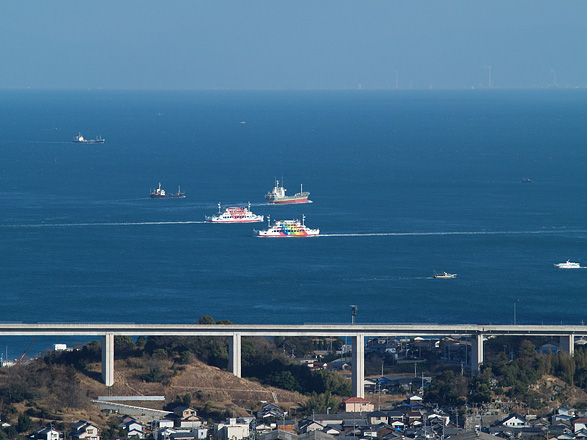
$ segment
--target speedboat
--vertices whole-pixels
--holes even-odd
[[[568,269],[581,268],[580,263],[570,262],[568,259],[567,261],[563,263],[558,263],[553,265],[557,268],[564,269]]]
[[[447,279],[456,278],[457,274],[451,274],[446,272],[443,272],[439,273],[434,273],[434,276],[433,276],[436,280],[436,278],[443,279]]]

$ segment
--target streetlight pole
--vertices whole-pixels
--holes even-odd
[[[351,305],[351,324],[354,325],[354,323],[358,308],[356,305]]]

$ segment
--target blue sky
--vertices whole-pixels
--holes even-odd
[[[168,0],[99,0],[3,0],[0,4],[0,88],[75,89],[342,89],[387,89],[396,87],[396,71],[399,89],[488,87],[490,65],[493,87],[546,87],[554,85],[555,74],[558,86],[572,87],[587,85],[587,59],[583,47],[587,41],[587,2],[580,0],[557,2],[541,0],[441,1],[395,0],[304,0],[292,1],[270,0]]]

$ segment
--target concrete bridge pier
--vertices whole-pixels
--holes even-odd
[[[114,335],[109,333],[102,336],[102,379],[105,385],[111,387],[114,383]]]
[[[574,356],[574,342],[575,337],[574,334],[568,334],[570,335],[560,336],[560,347],[561,351],[568,353],[570,356]]]
[[[364,359],[364,354],[365,334],[357,334],[352,337],[352,393],[353,397],[357,397],[364,398],[364,378],[365,374]]]
[[[484,335],[481,333],[472,336],[471,357],[471,372],[472,376],[476,376],[480,373],[481,365],[483,364],[484,356]]]
[[[242,350],[241,345],[241,333],[233,333],[231,337],[229,337],[229,371],[233,373],[237,377],[242,377],[241,368],[241,354]]]

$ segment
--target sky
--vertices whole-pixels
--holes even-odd
[[[587,87],[587,58],[584,46],[587,41],[587,2],[583,0],[481,0],[288,0],[1,0],[0,5],[0,89],[28,88],[45,89],[396,89],[488,88],[498,88]]]

